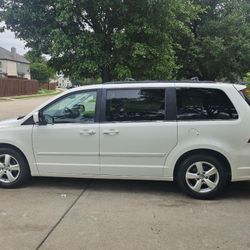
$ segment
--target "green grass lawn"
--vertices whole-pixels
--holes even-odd
[[[41,94],[42,95],[47,94],[51,94],[57,92],[55,90],[41,89],[37,91],[39,92],[36,94]]]

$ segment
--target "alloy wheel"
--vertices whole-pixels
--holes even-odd
[[[198,161],[189,166],[188,168],[185,175],[186,182],[189,187],[194,191],[198,193],[207,193],[213,190],[218,186],[219,180],[219,173],[216,167],[212,164],[208,162],[204,161]]]
[[[16,181],[20,174],[20,166],[18,162],[14,157],[9,154],[3,154],[1,155],[0,156],[0,182],[5,183],[12,183]]]

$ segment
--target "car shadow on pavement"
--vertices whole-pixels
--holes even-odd
[[[225,191],[222,193],[221,198],[225,198],[225,199],[229,198],[238,199],[236,198],[245,199],[249,199],[250,197],[250,181],[242,181],[240,182],[236,182],[230,183],[228,187],[226,187]]]
[[[91,179],[73,178],[69,178],[35,177],[28,183],[27,187],[43,189],[51,188],[62,189],[62,190],[73,189],[79,190],[84,188],[88,185],[88,189],[98,192],[129,193],[146,193],[151,194],[168,196],[169,195],[175,195],[179,198],[185,196],[174,182],[154,181],[130,180]],[[250,199],[250,180],[245,182],[238,182],[232,183],[215,199],[238,199],[236,198],[245,199]]]
[[[26,188],[30,188],[49,189],[47,188],[55,189],[53,188],[65,190],[69,189],[73,189],[80,190],[87,186],[88,185],[90,181],[89,179],[69,178],[48,177],[47,177],[33,177],[27,184],[25,187]]]

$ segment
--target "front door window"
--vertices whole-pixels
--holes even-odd
[[[80,92],[71,94],[66,96],[52,104],[44,109],[42,113],[43,115],[43,119],[48,123],[91,123],[95,122],[95,116],[97,91]]]

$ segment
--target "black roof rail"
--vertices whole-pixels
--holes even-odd
[[[250,83],[249,82],[245,82],[242,81],[238,82],[238,84],[243,85],[249,85]]]
[[[161,80],[150,80],[134,81],[135,80],[128,81],[124,80],[126,81],[115,81],[105,82],[102,84],[138,84],[142,83],[140,84],[147,83],[217,83],[213,81],[201,81],[185,80],[169,80],[165,81]]]

